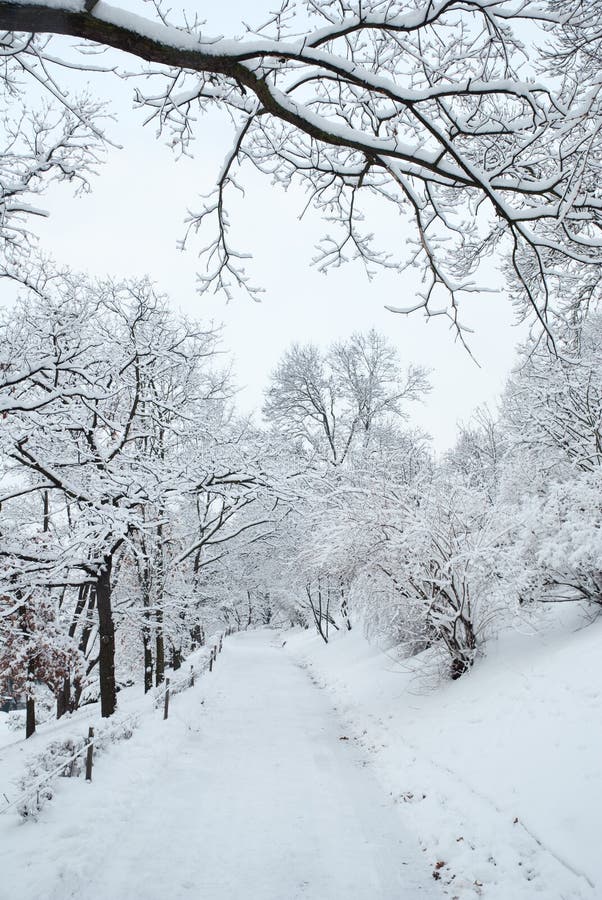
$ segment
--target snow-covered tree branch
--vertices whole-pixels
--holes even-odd
[[[507,262],[509,283],[521,310],[534,312],[546,326],[554,316],[597,297],[600,264],[599,87],[592,62],[599,51],[598,20],[580,4],[463,0],[407,5],[379,0],[308,3],[285,1],[267,22],[235,39],[209,36],[202,22],[173,21],[159,3],[154,20],[144,19],[102,2],[37,3],[1,0],[0,15],[5,59],[45,85],[62,103],[67,99],[59,84],[62,65],[85,67],[89,59],[48,40],[47,35],[65,35],[123,52],[146,62],[135,100],[184,151],[199,132],[194,110],[216,106],[229,111],[237,127],[232,149],[217,180],[216,194],[189,220],[189,229],[203,231],[212,222],[205,246],[203,284],[229,290],[234,283],[254,289],[244,266],[244,250],[229,243],[228,195],[239,184],[237,170],[248,162],[281,186],[299,182],[331,228],[319,246],[316,263],[323,270],[360,258],[368,270],[422,266],[425,287],[414,303],[389,305],[399,312],[421,307],[431,314],[445,312],[457,323],[461,294],[477,289],[479,264],[486,255],[501,255]],[[413,228],[413,241],[408,247],[400,232],[392,247],[371,228],[370,204],[375,200]],[[93,124],[91,115],[81,110],[76,121]]]

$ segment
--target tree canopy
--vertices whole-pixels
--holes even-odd
[[[255,289],[244,267],[244,248],[230,246],[227,197],[237,187],[238,169],[247,162],[282,186],[300,182],[329,224],[315,261],[324,270],[353,258],[362,260],[369,271],[421,266],[425,286],[413,304],[398,311],[422,308],[429,314],[446,313],[461,328],[457,307],[464,292],[482,289],[475,274],[483,257],[494,254],[505,261],[508,290],[522,312],[534,313],[545,327],[598,298],[600,261],[600,104],[596,62],[600,55],[600,9],[579,0],[564,3],[523,0],[417,0],[411,4],[378,0],[286,0],[260,27],[245,26],[241,37],[213,37],[199,20],[174,19],[161,2],[151,3],[152,20],[91,0],[38,3],[4,0],[0,3],[6,108],[14,104],[25,76],[45,87],[63,114],[62,127],[37,113],[19,120],[27,137],[10,141],[14,161],[2,165],[4,239],[14,239],[14,226],[29,211],[28,196],[47,175],[84,179],[105,139],[99,107],[86,98],[77,100],[63,82],[65,69],[98,67],[89,42],[129,54],[106,68],[115,73],[137,56],[135,103],[170,133],[173,146],[186,150],[204,125],[197,112],[215,106],[228,112],[236,126],[232,147],[216,180],[216,191],[191,218],[190,229],[203,229],[210,220],[214,227],[203,251],[202,284],[229,292],[234,285]],[[395,211],[413,235],[408,244],[402,227],[394,249],[381,245],[364,214],[372,200]],[[76,49],[48,39],[53,34],[77,38]]]

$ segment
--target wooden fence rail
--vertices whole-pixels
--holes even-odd
[[[93,757],[95,742],[94,728],[90,725],[87,737],[80,748],[58,767],[45,775],[37,781],[23,794],[0,810],[1,815],[29,800],[33,797],[39,796],[40,789],[50,781],[62,774],[79,757],[85,755],[85,781],[92,782]],[[224,637],[231,635],[236,629],[230,628],[220,635],[218,643],[212,646],[207,665],[195,670],[194,664],[190,666],[190,675],[171,684],[170,679],[166,677],[163,689],[164,693],[163,718],[168,720],[170,696],[174,689],[181,690],[195,685],[195,675],[200,674],[208,668],[211,673],[218,656],[222,649]],[[138,711],[117,723],[116,732],[130,721],[138,720],[142,713]],[[160,701],[160,692],[154,702]],[[106,739],[105,733],[102,739]]]

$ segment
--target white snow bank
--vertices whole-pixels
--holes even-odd
[[[602,719],[600,712],[602,669],[599,665],[602,621],[580,630],[534,637],[516,635],[500,640],[467,677],[426,690],[412,667],[370,645],[358,631],[337,634],[328,646],[308,632],[285,636],[288,650],[305,661],[314,677],[332,693],[354,739],[373,751],[374,766],[381,781],[397,797],[429,857],[436,878],[449,885],[445,894],[454,897],[482,896],[503,900],[537,897],[549,900],[602,897],[602,861],[599,850],[599,827],[602,804]]]
[[[73,713],[64,715],[61,719],[50,718],[38,725],[33,736],[26,740],[24,736],[24,727],[16,731],[11,730],[8,724],[9,714],[0,713],[0,823],[7,808],[13,806],[25,792],[21,781],[28,770],[35,767],[36,759],[43,756],[52,743],[71,741],[76,744],[87,737],[89,726],[94,726],[97,735],[108,730],[118,730],[125,725],[135,728],[145,716],[155,717],[159,715],[154,707],[164,699],[164,684],[145,695],[141,683],[119,690],[116,715],[109,720],[100,718],[99,702],[86,704]],[[171,678],[172,694],[178,690],[178,685],[188,683],[192,666],[197,676],[208,664],[211,640],[208,645],[196,651],[189,656],[178,671],[166,669],[166,677]],[[0,891],[0,900],[4,899]]]

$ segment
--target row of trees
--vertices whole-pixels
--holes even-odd
[[[38,282],[2,320],[0,677],[29,696],[28,732],[34,728],[34,685],[42,683],[55,695],[59,715],[98,695],[104,716],[114,713],[118,683],[137,677],[147,690],[163,680],[166,664],[178,668],[184,655],[203,643],[205,631],[216,626],[295,625],[314,627],[327,643],[333,630],[350,630],[358,621],[381,640],[402,645],[408,656],[428,650],[445,660],[446,673],[456,679],[467,671],[491,634],[543,603],[574,601],[602,604],[600,476],[602,472],[602,317],[591,315],[567,329],[557,358],[538,345],[526,346],[495,415],[485,409],[460,430],[456,446],[442,459],[434,459],[427,436],[410,426],[409,407],[429,394],[428,372],[414,366],[403,367],[391,345],[378,333],[357,334],[326,349],[295,345],[284,353],[266,388],[263,429],[239,418],[233,409],[228,369],[221,361],[217,333],[174,315],[148,282],[98,282],[46,267]]]
[[[370,627],[407,644],[408,652],[442,646],[453,678],[465,673],[493,623],[536,601],[599,600],[600,322],[593,312],[600,286],[600,9],[586,2],[459,0],[405,4],[379,0],[287,1],[260,26],[234,41],[209,37],[196,18],[176,22],[158,1],[154,23],[96,2],[0,1],[2,152],[0,156],[0,275],[22,284],[22,300],[3,314],[0,333],[1,673],[28,691],[30,732],[34,725],[33,683],[45,683],[57,698],[59,714],[78,705],[97,670],[103,716],[115,711],[117,685],[139,665],[147,689],[197,643],[215,616],[247,624],[283,619],[316,626],[323,638],[361,615]],[[49,180],[69,181],[84,189],[107,147],[105,107],[72,89],[78,70],[91,70],[90,42],[105,48],[106,77],[118,74],[121,50],[148,63],[139,73],[136,103],[187,153],[204,110],[218,105],[234,125],[233,146],[217,179],[216,195],[190,217],[190,232],[214,228],[204,244],[203,286],[253,289],[230,237],[227,200],[247,163],[282,185],[300,184],[330,224],[316,259],[323,271],[355,258],[369,270],[422,268],[424,291],[408,306],[390,302],[390,308],[448,314],[461,332],[460,304],[482,259],[494,253],[505,260],[509,296],[538,319],[558,351],[552,357],[535,342],[527,348],[496,416],[484,413],[462,431],[456,449],[443,461],[434,460],[425,437],[408,426],[408,406],[428,391],[427,372],[402,367],[385,339],[371,332],[328,348],[292,347],[279,364],[266,393],[264,430],[239,419],[232,407],[228,375],[219,364],[217,334],[173,315],[147,282],[93,281],[32,256],[31,222]],[[388,240],[390,221],[411,225],[414,242]]]
[[[163,680],[166,663],[178,668],[184,655],[203,642],[206,629],[227,624],[307,623],[306,596],[326,605],[313,619],[321,633],[342,614],[351,628],[345,580],[303,583],[300,606],[296,590],[306,505],[319,504],[324,487],[353,469],[353,460],[402,426],[408,404],[428,391],[427,373],[412,366],[403,371],[390,344],[374,331],[336,344],[323,354],[314,347],[294,347],[284,355],[266,395],[265,411],[272,429],[258,429],[237,416],[232,405],[228,369],[219,363],[218,334],[173,315],[148,282],[97,282],[43,265],[36,283],[28,285],[20,301],[2,317],[1,458],[0,678],[28,695],[28,733],[33,732],[35,686],[42,683],[55,695],[59,716],[98,694],[105,717],[115,711],[118,683],[137,676],[147,689]]]
[[[116,623],[127,626],[121,638],[127,643],[136,634],[143,650],[145,688],[162,681],[167,653],[177,668],[183,653],[202,641],[201,617],[195,612],[205,600],[205,569],[218,561],[231,539],[251,535],[274,519],[266,477],[249,429],[231,410],[229,373],[220,363],[218,333],[173,315],[148,282],[94,282],[75,274],[43,267],[24,298],[3,316],[0,328],[2,385],[0,391],[2,484],[0,549],[2,588],[0,668],[16,687],[42,680],[56,694],[60,713],[76,706],[89,673],[98,668],[102,715],[111,716],[116,704]]]
[[[602,364],[599,351],[602,340],[602,317],[593,314],[564,332],[559,357],[534,343],[524,347],[496,414],[483,409],[461,430],[455,447],[441,460],[434,459],[425,436],[404,426],[398,419],[376,419],[369,433],[351,447],[343,464],[332,466],[329,441],[323,439],[321,464],[305,472],[305,491],[293,515],[293,527],[280,536],[283,554],[289,561],[284,580],[295,583],[296,617],[315,624],[326,642],[329,628],[349,627],[349,615],[360,616],[368,630],[389,642],[404,645],[408,655],[430,648],[444,659],[445,671],[454,679],[466,672],[489,637],[546,604],[577,601],[602,605]],[[273,380],[267,406],[282,376],[279,369]],[[298,408],[291,404],[288,415],[300,422]]]

